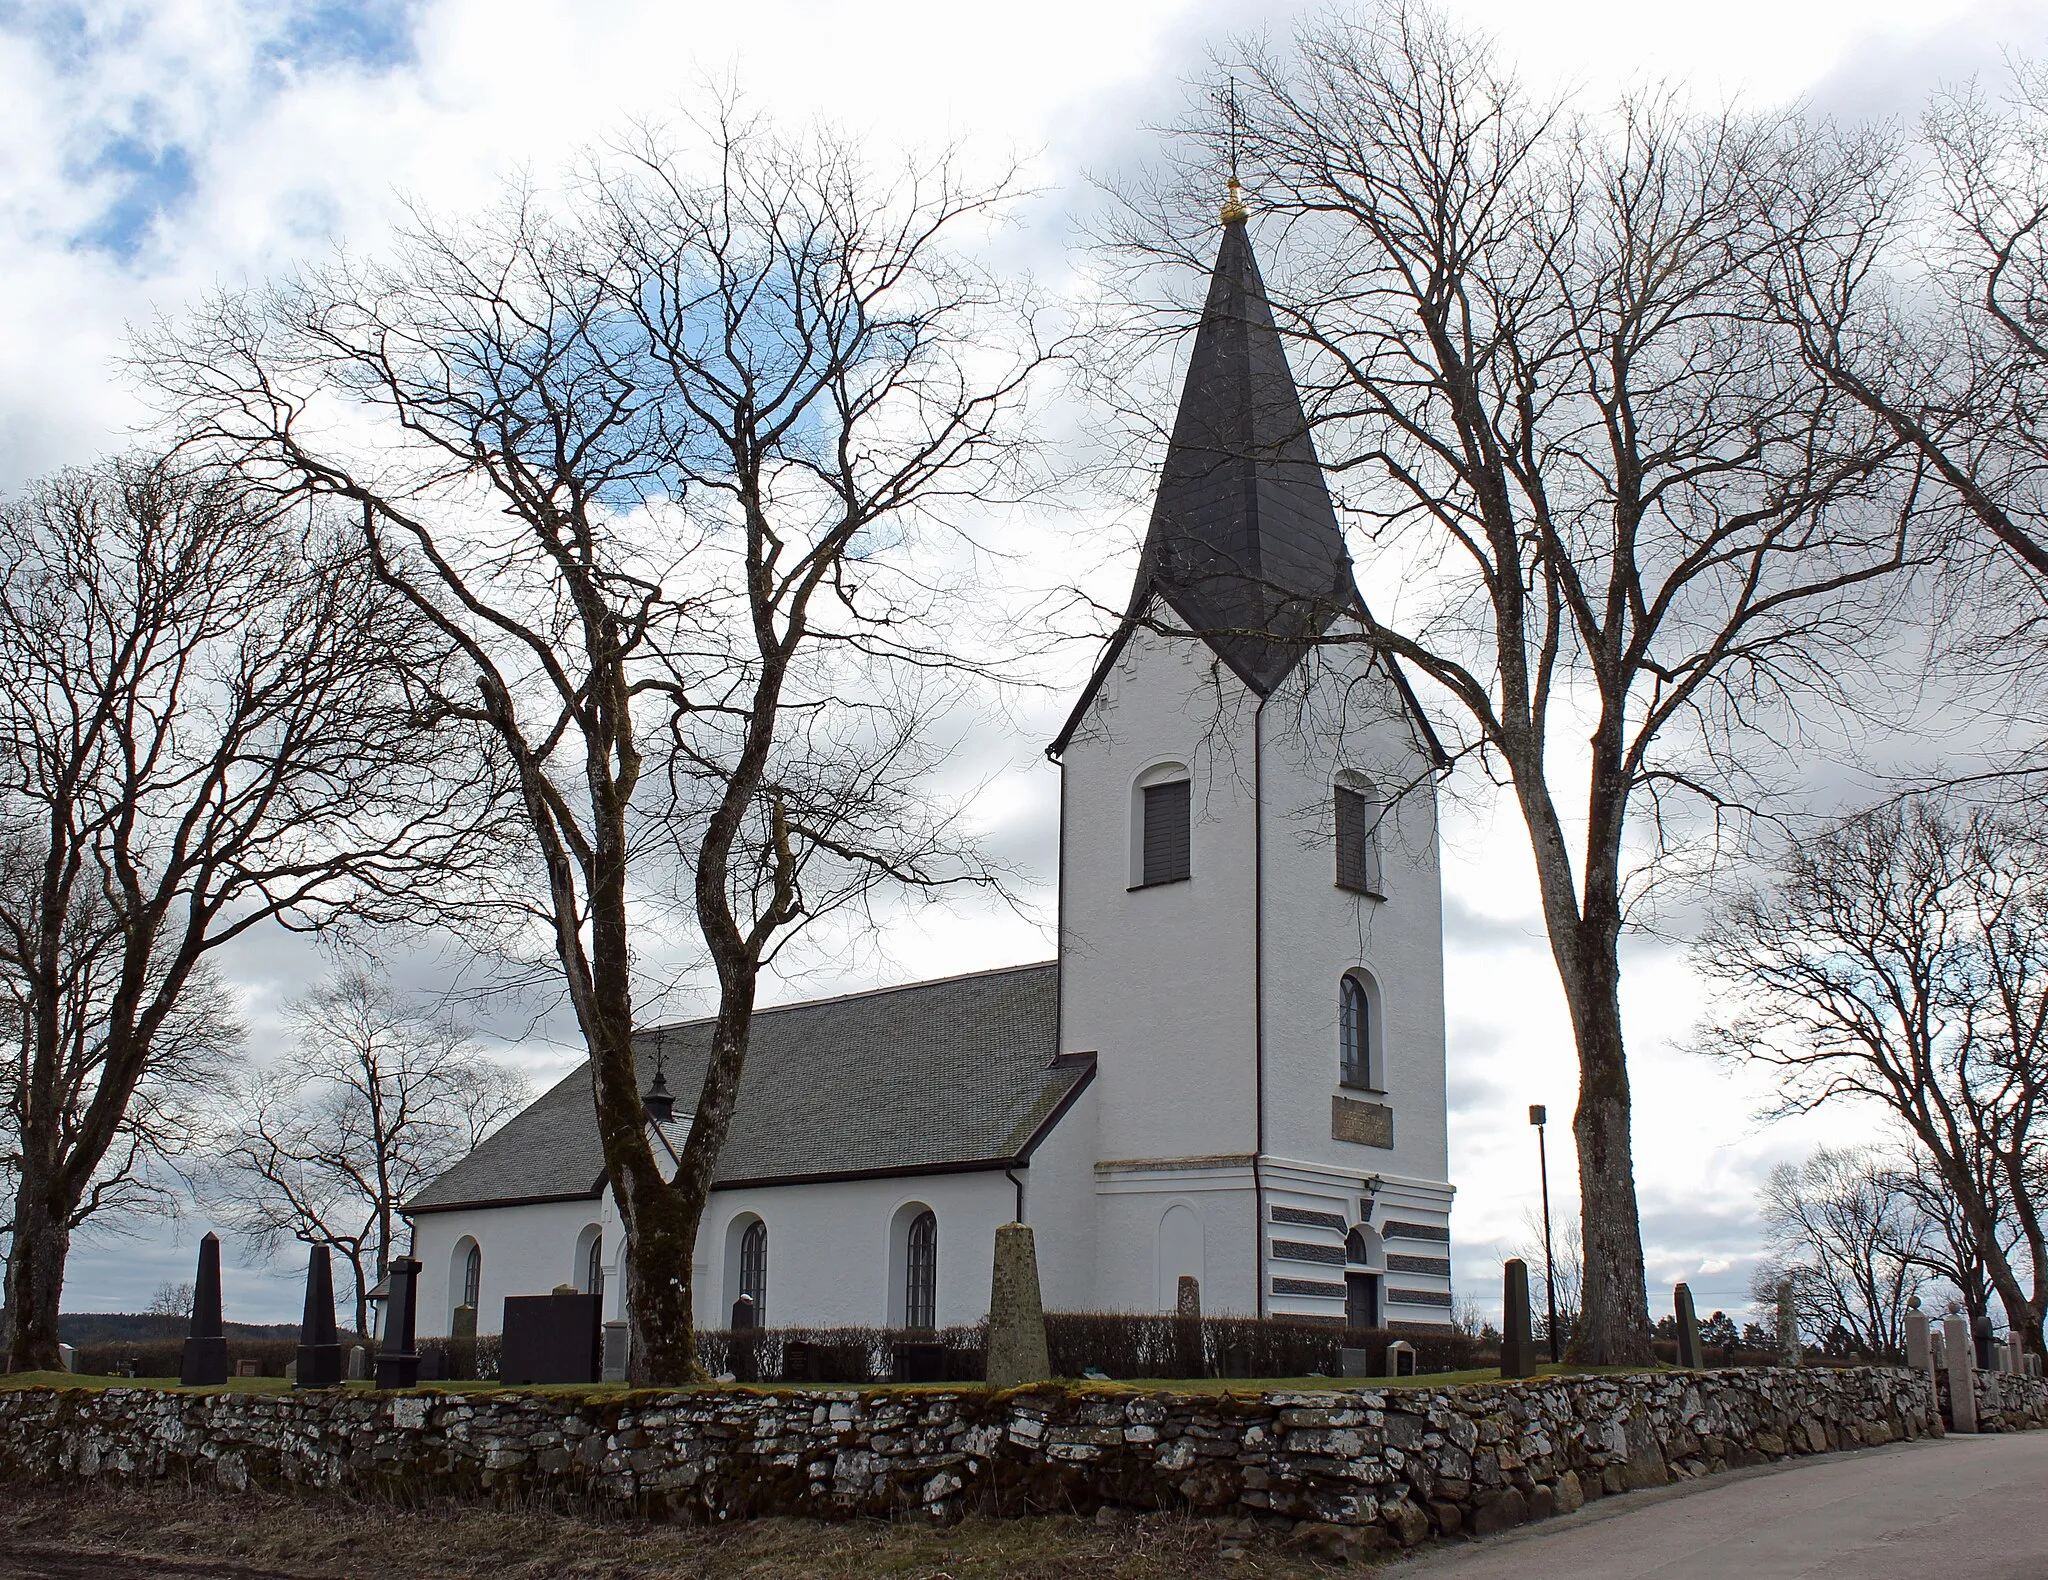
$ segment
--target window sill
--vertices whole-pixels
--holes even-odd
[[[1337,890],[1365,899],[1384,902],[1387,897],[1384,891],[1350,885],[1339,881],[1333,885]]]
[[[1178,878],[1160,880],[1148,883],[1143,882],[1127,886],[1127,892],[1134,893],[1143,890],[1168,887],[1178,884],[1191,882],[1191,875]]]
[[[1386,1089],[1363,1084],[1345,1081],[1339,1081],[1339,1092],[1354,1092],[1376,1097],[1385,1098],[1388,1094]]]

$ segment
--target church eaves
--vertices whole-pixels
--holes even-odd
[[[1201,322],[1198,328],[1123,631],[1103,661],[1107,665],[1156,595],[1258,695],[1270,694],[1335,618],[1360,606],[1348,554],[1239,206],[1227,214]],[[1062,749],[1097,688],[1092,683],[1052,751]]]

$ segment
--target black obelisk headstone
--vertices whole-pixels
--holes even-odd
[[[1502,1378],[1523,1378],[1531,1375],[1533,1368],[1533,1343],[1527,1265],[1522,1259],[1509,1259],[1504,1265],[1501,1371]]]
[[[330,1251],[326,1245],[314,1245],[310,1251],[299,1345],[297,1351],[296,1388],[319,1389],[336,1387],[342,1382],[345,1359],[338,1335],[333,1296]]]
[[[376,1386],[381,1389],[402,1389],[417,1386],[421,1359],[416,1351],[417,1279],[423,1264],[409,1256],[392,1260],[387,1271],[387,1315],[383,1341],[376,1360]]]
[[[180,1378],[183,1386],[217,1386],[228,1380],[226,1341],[224,1335],[219,1240],[211,1231],[200,1242],[193,1311],[187,1339],[184,1343]]]

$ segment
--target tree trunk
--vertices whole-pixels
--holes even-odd
[[[13,1236],[5,1276],[6,1307],[11,1323],[7,1371],[61,1370],[59,1323],[63,1283],[70,1238],[69,1211],[55,1200],[55,1186],[39,1168],[24,1167],[17,1196]]]
[[[1576,1359],[1594,1365],[1651,1364],[1654,1358],[1632,1156],[1631,1100],[1618,995],[1619,973],[1617,937],[1582,927],[1578,943],[1578,970],[1563,977],[1581,1069],[1579,1101],[1573,1125],[1580,1170],[1582,1228],[1585,1253],[1581,1319],[1571,1347]]]

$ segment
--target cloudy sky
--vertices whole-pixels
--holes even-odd
[[[881,144],[963,143],[980,158],[1023,157],[1039,196],[1022,207],[1009,246],[1040,279],[1058,283],[1073,267],[1092,182],[1145,159],[1209,49],[1255,27],[1283,33],[1296,7],[1231,0],[1057,0],[988,9],[919,0],[755,0],[744,6],[626,0],[164,0],[141,4],[0,3],[0,490],[124,444],[143,412],[115,364],[127,327],[344,244],[373,252],[407,199],[458,211],[482,201],[508,171],[550,172],[630,119],[667,117],[711,81],[735,80],[754,103],[793,121],[821,114]],[[1491,35],[1532,80],[1598,101],[1619,85],[1672,80],[1704,105],[1735,97],[1756,108],[1801,98],[1843,117],[1911,115],[1931,86],[1997,67],[2001,49],[2048,50],[2043,6],[1929,0],[1727,0],[1709,7],[1651,7],[1620,0],[1461,0],[1451,13]],[[1475,793],[1458,798],[1445,854],[1455,1229],[1462,1293],[1488,1304],[1503,1248],[1527,1240],[1536,1169],[1525,1105],[1545,1101],[1560,1121],[1552,1152],[1557,1199],[1574,1200],[1567,1122],[1575,1088],[1569,1041],[1513,814]],[[1701,1001],[1675,942],[1642,939],[1628,954],[1626,1007],[1637,1082],[1636,1144],[1653,1289],[1689,1277],[1703,1310],[1745,1304],[1755,1181],[1774,1162],[1855,1130],[1854,1122],[1759,1125],[1761,1090],[1682,1051]],[[966,767],[993,780],[980,805],[993,844],[1025,867],[1038,914],[907,918],[877,950],[783,986],[785,998],[1048,956],[1056,780],[1040,752],[1066,703],[1052,695],[978,731]],[[74,1259],[67,1309],[137,1309],[164,1280],[187,1276],[197,1223],[84,1245]],[[265,942],[231,962],[259,1043],[319,959],[299,946]],[[1073,516],[1033,539],[1115,583],[1129,574],[1129,526]],[[519,1007],[477,1011],[538,1082],[574,1061],[558,1016],[532,1027]],[[288,1273],[231,1272],[231,1316],[293,1318],[298,1297]],[[410,976],[427,987],[458,964],[408,953]],[[1077,680],[1090,656],[1077,647],[1065,662]]]

